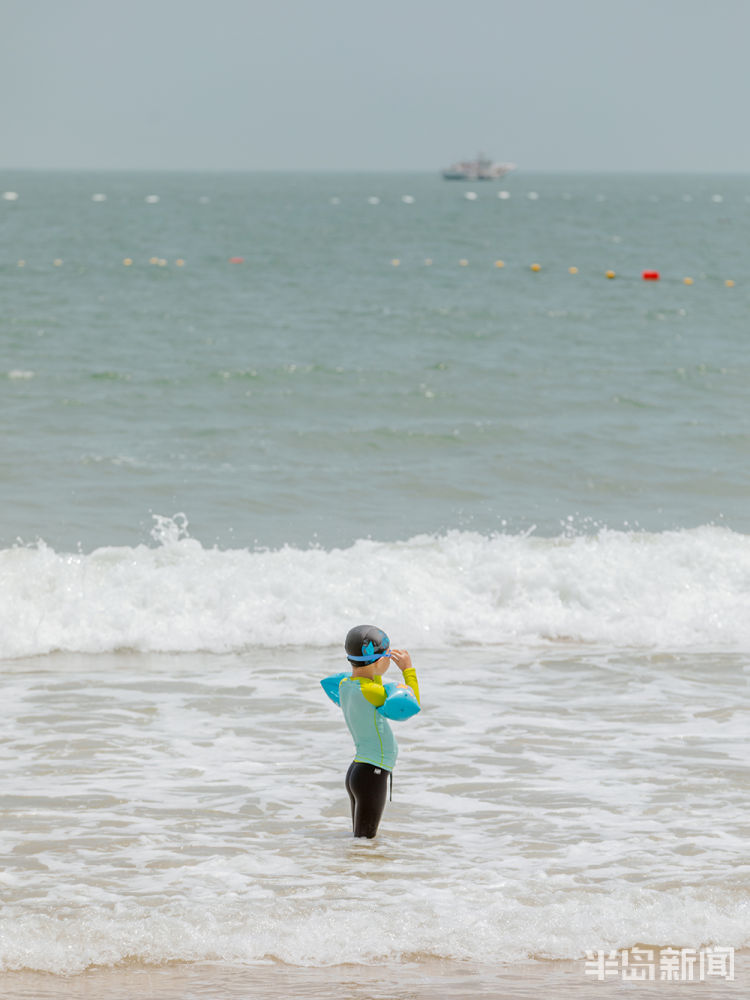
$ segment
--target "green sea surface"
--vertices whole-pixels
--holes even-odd
[[[750,531],[750,427],[747,338],[750,279],[744,257],[750,210],[750,177],[525,174],[520,171],[498,183],[467,185],[422,175],[4,172],[0,189],[19,195],[0,204],[0,545],[42,538],[59,549],[136,543],[148,537],[153,515],[185,514],[197,538],[220,546],[346,545],[362,537],[391,540],[456,528],[486,533],[588,531],[603,525],[657,531],[715,523]],[[658,269],[661,281],[642,281],[643,269]]]

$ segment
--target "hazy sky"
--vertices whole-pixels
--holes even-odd
[[[13,167],[433,170],[481,150],[530,170],[637,170],[750,171],[749,96],[750,0],[450,0],[0,0],[0,167]]]

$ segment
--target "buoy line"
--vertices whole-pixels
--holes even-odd
[[[598,276],[610,281],[617,279],[628,281],[638,280],[648,283],[679,283],[687,287],[694,286],[698,280],[702,283],[721,283],[728,288],[734,288],[738,283],[737,278],[724,278],[702,274],[697,277],[689,275],[665,275],[658,269],[651,267],[644,268],[639,272],[618,272],[611,268],[602,270],[584,269],[575,264],[564,266],[566,273],[572,277]],[[418,262],[407,262],[401,257],[391,257],[388,264],[392,269],[439,268],[441,264],[445,267],[457,267],[461,269],[484,268],[502,272],[507,277],[515,271],[525,270],[541,277],[556,271],[556,267],[536,261],[525,264],[516,263],[515,267],[505,259],[480,260],[462,257],[440,262],[437,258],[426,256]],[[14,267],[32,272],[47,267],[80,273],[81,268],[91,270],[92,266],[86,262],[74,261],[61,257],[53,257],[41,262],[34,262],[27,258],[20,258],[13,262],[0,263],[0,267]],[[119,259],[118,263],[123,267],[132,269],[145,268],[188,268],[188,260],[183,257],[171,259],[155,254],[148,258],[140,259],[129,256]],[[253,264],[240,255],[233,255],[226,258],[226,264],[234,266]]]
[[[515,200],[522,203],[589,202],[594,205],[617,204],[617,195],[598,192],[593,194],[574,193],[569,191],[548,193],[535,190],[511,190],[505,189],[480,192],[460,189],[451,190],[450,196],[470,204],[479,202],[492,203]],[[643,196],[643,203],[666,204],[679,203],[698,206],[702,204],[725,206],[729,203],[750,205],[750,194],[728,196],[718,192],[696,194],[675,192],[668,194],[652,194]],[[384,206],[390,204],[413,205],[419,201],[425,202],[431,195],[420,195],[419,200],[414,194],[366,195],[360,193],[343,196],[333,195],[327,197],[327,203],[333,206],[356,205]],[[161,195],[153,193],[141,194],[130,193],[119,200],[148,205],[165,204]],[[0,193],[0,200],[10,203],[24,202],[23,192],[8,190]],[[81,196],[94,203],[103,204],[110,201],[110,196],[103,191]],[[196,204],[207,205],[212,202],[212,198],[204,194],[193,198]]]

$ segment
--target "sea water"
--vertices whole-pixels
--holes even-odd
[[[750,946],[750,869],[747,862],[750,498],[747,323],[750,285],[742,260],[750,209],[748,178],[519,175],[472,190],[423,175],[2,174],[0,188],[19,196],[0,200],[0,652],[3,682],[0,968],[69,974],[92,968],[210,962],[222,968],[284,963],[286,968],[407,968],[432,960],[494,966],[533,960],[580,960],[591,950]],[[343,776],[352,754],[348,732],[317,680],[343,668],[342,636],[356,623],[375,622],[413,653],[424,710],[397,730],[402,752],[378,838],[352,841]]]

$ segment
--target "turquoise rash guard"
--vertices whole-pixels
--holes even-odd
[[[387,719],[376,710],[386,701],[386,694],[381,675],[372,679],[344,677],[339,684],[339,697],[345,720],[355,743],[355,762],[368,763],[389,771],[393,770],[398,756],[398,745]],[[416,670],[412,666],[403,671],[403,680],[411,689],[419,703],[419,693]]]

